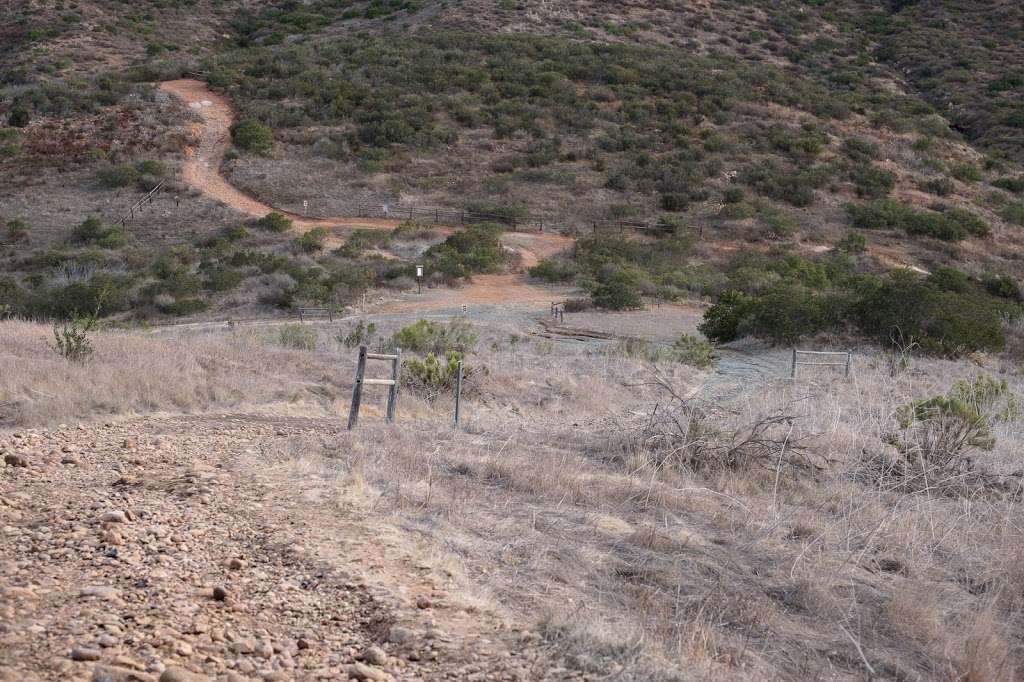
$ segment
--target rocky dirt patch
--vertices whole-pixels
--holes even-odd
[[[337,431],[340,425],[328,420],[237,417],[140,418],[126,422],[13,433],[0,439],[5,465],[0,472],[0,548],[3,598],[0,603],[0,680],[97,680],[127,681],[260,680],[566,679],[576,676],[551,664],[536,635],[495,614],[460,605],[450,579],[382,537],[366,519],[321,505],[316,494],[306,494],[251,466],[261,460],[269,467],[292,439]]]

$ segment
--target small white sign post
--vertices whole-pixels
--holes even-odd
[[[308,200],[303,200],[303,211],[304,213],[308,212]]]
[[[418,294],[422,293],[421,292],[421,285],[423,274],[423,265],[416,265],[416,276],[417,280]]]

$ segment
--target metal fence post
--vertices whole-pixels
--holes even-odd
[[[847,379],[850,375],[852,355],[852,351],[848,350],[846,356],[845,372],[845,376]]]
[[[454,422],[455,427],[460,427],[461,407],[461,397],[463,378],[463,362],[460,360],[457,365],[457,371],[455,391]]]
[[[352,430],[357,424],[362,394],[363,381],[366,362],[367,348],[364,344],[359,350],[352,399],[348,424],[348,430]]]
[[[401,348],[395,348],[395,356],[392,361],[391,380],[393,382],[389,388],[388,400],[387,405],[386,421],[389,423],[394,423],[398,396],[399,386],[399,379],[401,367]]]

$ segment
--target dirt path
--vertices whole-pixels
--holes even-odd
[[[463,589],[443,568],[424,561],[420,548],[369,513],[364,499],[343,499],[331,462],[306,455],[308,442],[340,431],[337,420],[239,415],[141,417],[114,424],[61,428],[46,432],[24,432],[0,439],[0,451],[25,463],[0,467],[0,681],[77,680],[157,681],[269,680],[580,679],[580,675],[554,668],[536,636],[477,603],[462,600]]]
[[[190,79],[161,82],[160,89],[179,98],[201,117],[202,123],[194,124],[193,132],[199,141],[198,147],[187,149],[182,171],[182,180],[208,197],[225,204],[248,216],[261,217],[271,212],[278,212],[292,219],[295,230],[303,232],[319,227],[330,229],[351,227],[393,229],[403,221],[397,220],[341,217],[316,219],[303,216],[267,205],[245,194],[230,184],[220,173],[220,167],[230,143],[230,129],[234,119],[229,101],[212,91],[201,81]],[[523,275],[477,275],[467,287],[458,290],[438,289],[430,296],[412,301],[400,301],[387,309],[402,312],[418,309],[442,309],[467,304],[533,303],[546,304],[552,300],[551,289],[529,283]],[[571,238],[554,234],[508,233],[501,239],[506,246],[519,252],[523,269],[536,265],[539,260],[569,248],[573,242]],[[448,226],[433,226],[442,235],[454,231]],[[330,248],[341,244],[341,240],[335,236],[327,241]]]

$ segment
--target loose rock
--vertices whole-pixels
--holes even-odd
[[[122,667],[103,665],[97,665],[93,672],[92,682],[155,682],[156,678],[150,674]]]
[[[386,675],[383,671],[361,663],[355,663],[346,667],[349,677],[358,680],[366,680],[377,681],[386,679]]]
[[[70,658],[75,661],[95,661],[101,659],[101,650],[88,647],[75,647],[70,654]]]
[[[21,455],[13,453],[5,454],[4,460],[6,465],[10,467],[20,467],[25,468],[29,467],[27,458]]]

